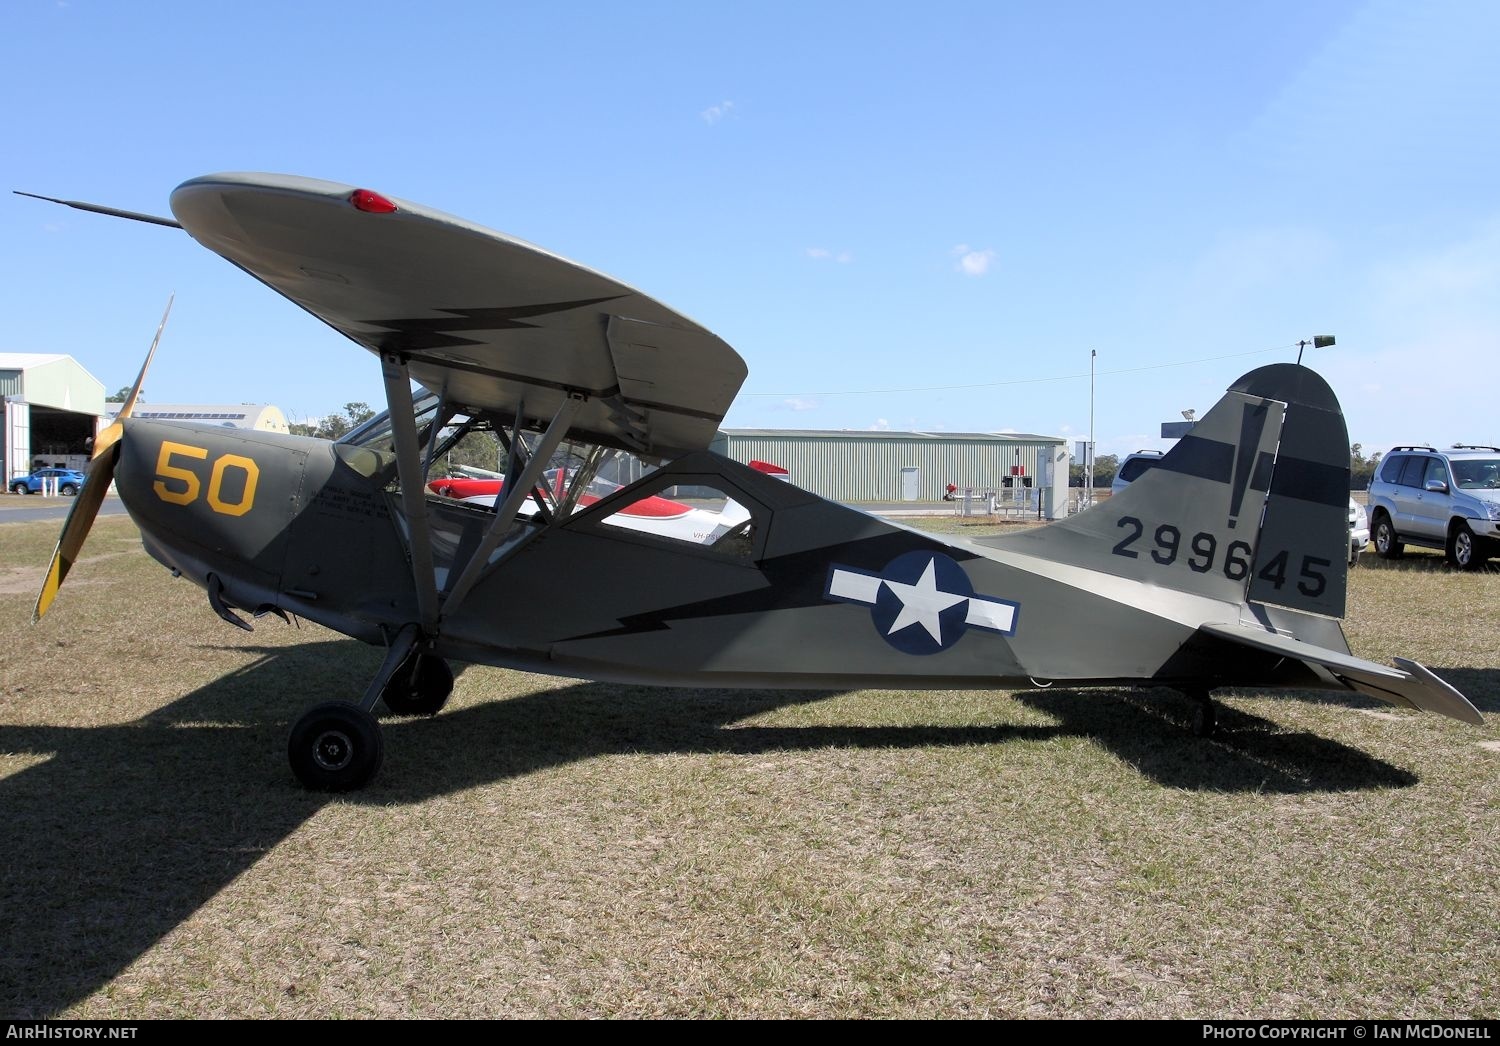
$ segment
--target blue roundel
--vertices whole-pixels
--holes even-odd
[[[905,654],[933,655],[954,645],[966,631],[965,621],[973,588],[963,569],[948,556],[928,551],[908,552],[892,560],[881,573],[882,583],[871,611],[874,624],[886,641]]]

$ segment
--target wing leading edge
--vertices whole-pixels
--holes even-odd
[[[693,321],[623,283],[517,239],[410,202],[368,195],[352,186],[289,176],[222,173],[185,182],[171,196],[172,211],[188,234],[373,353],[401,353],[416,381],[457,405],[529,422],[547,420],[572,396],[586,399],[572,426],[573,437],[652,456],[671,456],[708,447],[748,370],[732,347]]]

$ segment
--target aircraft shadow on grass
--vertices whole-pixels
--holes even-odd
[[[52,1016],[97,991],[330,801],[302,790],[284,765],[287,730],[300,702],[287,696],[317,690],[323,679],[362,679],[373,651],[343,639],[290,648],[251,649],[260,659],[133,723],[104,727],[0,727],[0,750],[46,757],[0,782],[0,1013],[19,1020]],[[1226,708],[1223,741],[1201,741],[1164,722],[1177,700],[1118,691],[1028,693],[1021,700],[1058,720],[1055,725],[948,727],[757,726],[729,728],[735,722],[780,707],[820,700],[830,692],[690,690],[585,683],[457,710],[431,719],[387,722],[387,772],[374,786],[343,801],[375,804],[410,803],[581,759],[613,753],[759,753],[833,746],[887,748],[988,744],[1069,735],[1090,736],[1166,787],[1294,792],[1376,788],[1415,783],[1413,775],[1341,744],[1308,734],[1286,734],[1267,721]]]

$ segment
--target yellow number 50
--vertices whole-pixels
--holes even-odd
[[[227,452],[215,459],[209,477],[207,499],[210,508],[217,513],[233,516],[243,515],[252,508],[259,475],[258,465],[251,458]],[[207,449],[169,441],[162,441],[156,471],[158,477],[153,484],[153,490],[162,501],[186,506],[197,500],[204,488],[199,474],[191,469],[171,463],[174,456],[205,462],[209,454]],[[244,472],[244,485],[237,502],[228,502],[222,497],[225,472],[233,467]],[[175,480],[183,486],[176,490],[169,488],[165,480]]]

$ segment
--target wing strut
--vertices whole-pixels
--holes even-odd
[[[436,633],[439,614],[439,603],[435,575],[422,469],[422,458],[415,421],[415,413],[408,370],[404,359],[395,353],[384,353],[382,357],[382,369],[394,441],[404,514],[408,525],[409,546],[418,607],[423,632],[429,636]]]
[[[429,429],[429,437],[422,452],[421,474],[424,478],[429,475],[436,451],[441,441],[440,437],[443,429],[452,420],[456,412],[448,400],[446,388],[441,395]]]
[[[518,478],[513,481],[508,473],[502,492],[503,499],[496,507],[496,513],[483,539],[466,564],[463,571],[443,602],[443,611],[446,615],[457,609],[489,564],[490,558],[513,523],[523,502],[529,497],[547,463],[569,430],[572,421],[585,402],[584,397],[573,393],[559,408]],[[520,443],[518,434],[513,443]]]

